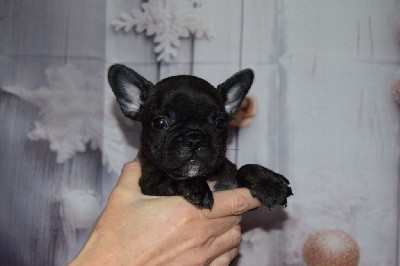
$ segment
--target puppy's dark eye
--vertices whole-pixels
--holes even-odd
[[[227,124],[227,120],[225,118],[219,117],[221,118],[217,118],[215,121],[215,126],[219,129],[223,129],[225,128]]]
[[[168,122],[166,118],[162,117],[157,117],[152,120],[152,127],[156,130],[161,130],[166,128],[167,126],[168,128]]]

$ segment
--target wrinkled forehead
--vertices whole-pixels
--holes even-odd
[[[176,76],[178,77],[173,77],[163,82],[156,85],[156,92],[158,101],[157,106],[159,108],[174,111],[183,112],[188,114],[203,113],[203,112],[208,113],[211,111],[217,111],[224,107],[223,106],[222,99],[216,88],[215,88],[207,82],[201,79],[190,76]]]

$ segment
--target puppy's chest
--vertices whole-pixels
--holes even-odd
[[[209,186],[211,191],[214,192],[215,192],[215,186],[217,182],[218,181],[207,181],[208,186]]]
[[[217,182],[215,179],[215,176],[212,176],[208,178],[207,183],[211,191],[215,192],[215,189],[214,189]],[[188,176],[192,177],[196,176],[199,170],[200,166],[196,166],[198,165],[190,167],[190,168],[188,172]]]

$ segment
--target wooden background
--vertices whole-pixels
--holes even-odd
[[[257,117],[249,127],[233,130],[228,156],[239,165],[247,163],[261,163],[287,176],[291,181],[295,196],[290,199],[288,208],[269,211],[262,208],[246,215],[243,222],[244,238],[241,258],[236,262],[240,265],[302,265],[301,244],[307,235],[318,229],[334,227],[348,231],[358,243],[361,251],[361,265],[399,265],[399,186],[398,179],[399,137],[398,108],[392,97],[390,89],[395,71],[399,69],[399,51],[395,32],[400,29],[398,0],[349,0],[331,1],[309,0],[208,0],[203,2],[215,35],[211,40],[182,40],[178,56],[169,64],[156,62],[151,40],[142,35],[115,33],[109,24],[122,13],[140,7],[141,1],[129,0],[12,0],[0,0],[0,86],[20,86],[31,91],[46,84],[44,70],[53,65],[61,66],[72,62],[87,75],[97,75],[116,62],[128,65],[153,82],[174,74],[195,74],[217,85],[238,70],[249,67],[255,71],[257,77],[250,93],[257,99],[259,110]],[[63,187],[92,190],[103,196],[103,203],[115,182],[118,173],[108,173],[102,165],[101,151],[88,149],[62,164],[56,164],[56,154],[50,151],[48,141],[29,141],[26,134],[34,128],[33,121],[40,120],[39,108],[0,90],[0,265],[63,265],[72,257],[87,234],[88,230],[65,231],[65,219],[60,213],[59,193]],[[127,129],[129,136],[138,139],[138,128]],[[109,89],[104,79],[104,87],[98,90],[104,96]],[[74,246],[69,245],[70,233],[78,240]],[[135,150],[126,153],[127,161],[134,156]]]

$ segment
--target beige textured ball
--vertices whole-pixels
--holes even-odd
[[[392,91],[394,99],[398,102],[396,103],[400,103],[400,79],[397,79],[393,82],[392,87]]]
[[[238,109],[236,114],[234,118],[229,124],[234,127],[245,127],[249,125],[257,114],[257,108],[255,99],[251,96],[246,96],[243,101],[241,105]]]
[[[357,242],[347,233],[341,230],[335,229],[325,229],[316,232],[308,237],[303,246],[303,257],[308,266],[355,266],[359,264],[360,252]]]

